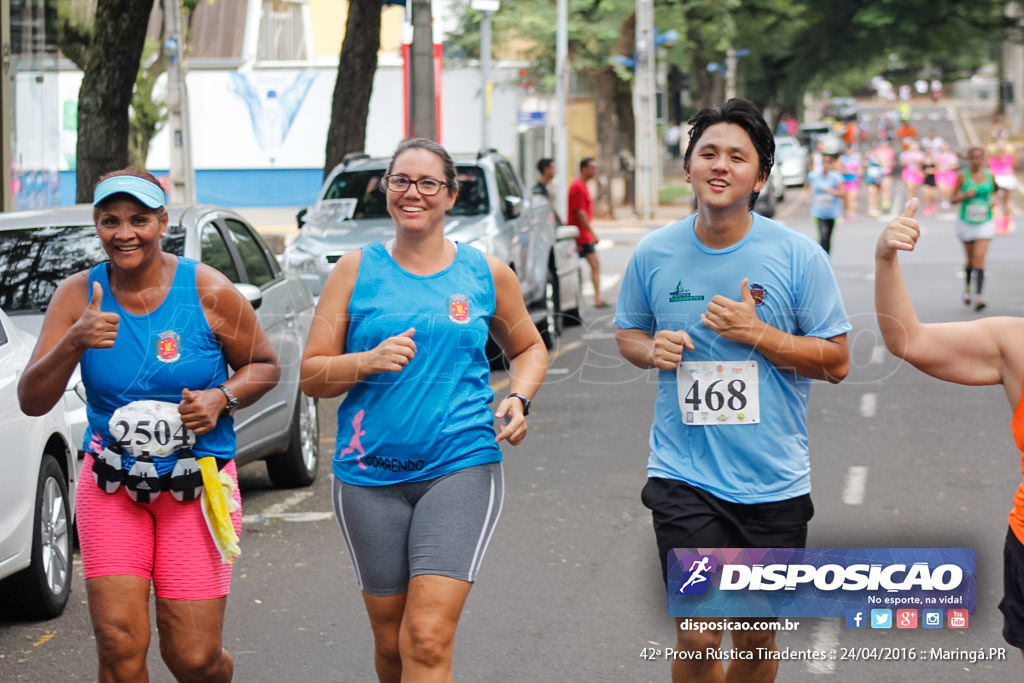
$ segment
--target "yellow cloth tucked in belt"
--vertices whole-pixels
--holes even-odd
[[[231,513],[237,509],[237,505],[232,496],[236,484],[227,473],[219,471],[214,457],[208,456],[197,459],[202,474],[203,488],[201,499],[202,511],[212,538],[221,556],[224,563],[232,563],[241,552],[238,543],[239,539],[231,519]]]

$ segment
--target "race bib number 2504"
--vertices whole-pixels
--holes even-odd
[[[758,385],[758,361],[695,361],[680,363],[677,369],[677,380],[678,398],[683,423],[689,425],[741,425],[758,424],[760,420]]]

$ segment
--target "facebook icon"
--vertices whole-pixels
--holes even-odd
[[[866,622],[865,610],[861,609],[848,609],[846,612],[846,628],[866,628],[865,622]]]

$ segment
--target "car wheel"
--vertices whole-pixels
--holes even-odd
[[[537,325],[546,349],[553,349],[561,333],[562,329],[562,319],[560,307],[560,297],[558,277],[553,265],[549,266],[545,288],[545,314],[543,320]]]
[[[285,452],[266,459],[268,473],[273,484],[280,488],[291,488],[309,486],[316,479],[319,463],[319,442],[318,399],[305,395],[300,390],[296,403],[295,413],[291,423],[288,446]]]
[[[44,453],[38,478],[32,537],[31,566],[12,577],[5,589],[5,600],[19,613],[28,618],[51,619],[62,614],[69,598],[72,575],[72,527],[69,513],[67,484],[63,470],[52,455]]]

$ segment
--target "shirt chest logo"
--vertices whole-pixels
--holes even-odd
[[[749,286],[750,293],[754,301],[755,305],[759,306],[763,304],[766,296],[766,289],[762,284],[754,283]]]
[[[470,321],[470,315],[469,302],[467,296],[462,294],[454,294],[450,296],[448,303],[448,316],[451,321],[458,324],[468,324]]]
[[[684,302],[703,301],[705,297],[702,295],[694,294],[682,286],[681,281],[679,281],[674,290],[669,293],[669,303]]]
[[[156,345],[156,356],[159,361],[166,363],[173,363],[180,359],[180,335],[171,329],[158,334]]]

